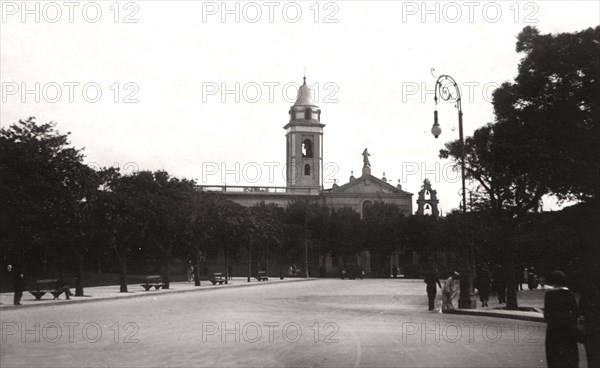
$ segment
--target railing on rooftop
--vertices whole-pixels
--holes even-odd
[[[206,192],[212,192],[235,193],[288,193],[288,189],[286,187],[250,186],[211,186],[200,185],[196,186],[197,191]]]

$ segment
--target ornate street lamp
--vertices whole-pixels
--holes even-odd
[[[436,108],[434,112],[434,122],[431,131],[435,138],[437,139],[441,133],[441,128],[439,124],[437,107],[438,101],[438,94],[440,99],[450,102],[455,103],[455,106],[458,110],[459,134],[461,159],[462,201],[463,222],[466,221],[466,201],[465,178],[465,159],[463,129],[462,115],[463,117],[460,88],[454,79],[448,75],[441,75],[436,82],[434,90],[435,91],[434,98]],[[473,262],[471,248],[471,244],[469,244],[468,261],[468,265],[465,270],[461,270],[459,308],[466,309],[472,309],[476,308],[476,301],[473,292]],[[463,241],[466,241],[466,230],[463,224]]]

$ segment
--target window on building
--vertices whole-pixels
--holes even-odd
[[[311,140],[309,139],[305,139],[302,144],[302,157],[305,158],[313,158],[313,145]]]
[[[310,108],[306,108],[305,111],[305,120],[311,120],[312,116],[312,112]]]
[[[367,217],[371,208],[372,208],[373,204],[370,200],[367,200],[363,202],[362,207],[362,214],[363,218]]]
[[[311,175],[311,169],[309,164],[306,164],[304,168],[304,175],[307,176]]]

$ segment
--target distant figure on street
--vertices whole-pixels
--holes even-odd
[[[63,275],[64,274],[60,273],[57,281],[56,282],[55,289],[58,290],[64,291],[67,300],[70,300],[70,296],[72,296],[72,294],[69,287],[64,280]],[[59,299],[60,294],[59,296],[58,296],[53,299]]]
[[[294,264],[293,263],[288,272],[289,272],[290,276],[297,277],[301,272],[301,270]]]
[[[538,282],[537,277],[535,273],[535,271],[533,267],[530,267],[528,275],[528,289],[531,290],[536,290],[538,285]]]
[[[491,286],[491,276],[489,270],[484,268],[478,272],[474,281],[474,285],[479,291],[480,300],[482,304],[482,308],[488,306],[489,295]]]
[[[430,272],[426,274],[424,281],[426,284],[426,290],[428,297],[428,307],[429,311],[433,311],[435,308],[435,301],[437,290],[436,285],[443,289],[439,280],[439,275],[436,269],[432,268]]]
[[[392,274],[393,278],[397,278],[398,273],[398,269],[397,265],[394,265],[392,268]]]
[[[521,279],[521,281],[520,290],[524,290],[523,289],[522,283],[526,283],[528,280],[529,275],[528,268],[524,268],[523,272],[520,274],[522,275],[520,279]]]
[[[14,292],[13,305],[21,305],[20,301],[25,287],[24,278],[24,272],[21,270],[13,269],[12,265],[8,265],[7,270],[13,273],[13,288]]]
[[[566,286],[566,277],[564,273],[560,271],[554,271],[549,274],[547,282],[555,287],[545,293],[544,310],[544,317],[547,321],[546,338],[545,342],[547,363],[549,368],[577,368],[579,356],[577,343],[578,335],[577,325],[578,309],[574,293],[569,290]]]
[[[186,268],[186,274],[188,282],[192,282],[194,279],[194,267],[191,262],[190,260]]]
[[[460,278],[460,274],[456,271],[446,280],[442,290],[443,301],[442,306],[442,311],[445,312],[451,310],[455,310],[453,305],[452,300],[458,293],[459,288],[454,281]]]

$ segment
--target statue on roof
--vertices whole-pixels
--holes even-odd
[[[369,167],[371,166],[368,158],[370,155],[367,150],[367,148],[366,147],[362,154],[363,155],[363,159],[364,167]]]

